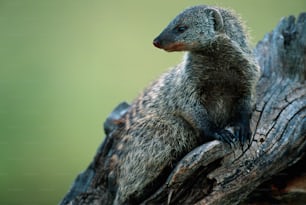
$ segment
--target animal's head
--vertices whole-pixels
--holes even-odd
[[[211,7],[203,6],[196,6],[187,9],[174,18],[174,19],[162,32],[156,39],[155,37],[153,44],[157,47],[163,49],[167,51],[187,51],[201,49],[208,44],[215,35],[223,31],[224,27],[223,19],[220,12],[216,9]]]
[[[241,33],[241,39],[245,40],[245,38],[242,26],[240,24],[240,20],[233,14],[229,11],[223,9],[202,5],[189,8],[185,10],[173,19],[170,23],[162,32],[159,36],[154,39],[153,44],[157,47],[163,49],[167,51],[197,51],[202,50],[208,47],[212,42],[217,35],[224,33],[230,37],[236,34],[235,39],[239,39],[239,33]],[[239,44],[242,42],[238,42]]]

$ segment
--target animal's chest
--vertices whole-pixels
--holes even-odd
[[[242,89],[241,78],[238,73],[233,70],[228,70],[224,72],[211,71],[206,79],[203,81],[201,89],[203,94],[201,95],[202,101],[211,119],[218,124],[226,124],[229,119],[233,109],[237,102],[241,97]]]

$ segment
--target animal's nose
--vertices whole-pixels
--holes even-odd
[[[153,44],[155,47],[160,48],[161,48],[161,43],[159,39],[157,37],[155,40],[154,38]]]

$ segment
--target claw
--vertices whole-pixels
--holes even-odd
[[[232,147],[235,143],[235,137],[230,131],[223,129],[225,130],[220,130],[219,132],[215,133],[215,137],[216,139],[226,143],[230,145]]]
[[[250,141],[251,137],[251,131],[249,127],[249,126],[238,125],[236,126],[235,127],[234,132],[235,138],[237,138],[238,139],[241,146],[243,147],[244,144],[248,141]]]
[[[169,193],[167,201],[167,205],[169,205],[171,201],[171,198],[173,193],[173,189],[171,189]]]

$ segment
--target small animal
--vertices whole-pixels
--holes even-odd
[[[227,143],[238,141],[243,144],[250,140],[251,132],[249,123],[251,115],[255,92],[255,88],[259,75],[259,69],[253,57],[246,33],[242,24],[236,14],[226,9],[210,6],[201,5],[188,8],[175,17],[153,42],[156,47],[170,52],[175,51],[185,51],[185,55],[181,63],[162,75],[148,87],[133,101],[123,116],[125,122],[115,131],[112,144],[105,167],[107,171],[107,186],[114,198],[114,204],[138,204],[146,197],[153,193],[164,181],[177,161],[197,146],[208,141],[217,140]],[[233,127],[233,133],[227,130],[228,126]]]

